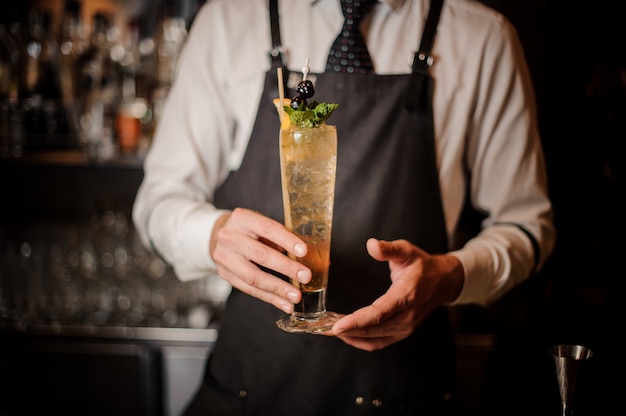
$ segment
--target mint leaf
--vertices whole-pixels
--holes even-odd
[[[309,104],[301,103],[297,110],[296,110],[288,106],[284,106],[284,110],[290,117],[291,124],[301,128],[314,128],[326,123],[326,121],[338,106],[338,104],[330,103],[318,103],[314,101]]]

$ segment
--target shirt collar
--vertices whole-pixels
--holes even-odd
[[[404,4],[406,0],[378,0],[382,3],[387,4],[394,12],[398,9]],[[311,0],[311,4],[313,5],[319,1],[320,0]]]

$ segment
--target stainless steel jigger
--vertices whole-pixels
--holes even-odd
[[[593,352],[589,348],[579,345],[562,344],[553,346],[549,350],[554,357],[562,407],[562,416],[570,416],[572,413],[572,407],[575,390],[581,373],[589,359],[593,356]]]

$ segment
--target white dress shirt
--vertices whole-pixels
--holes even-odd
[[[551,205],[547,195],[547,180],[536,117],[534,96],[522,49],[514,28],[503,16],[477,2],[468,0],[445,0],[433,49],[434,62],[431,71],[435,81],[434,110],[437,158],[444,211],[449,241],[455,241],[457,225],[467,187],[465,169],[472,171],[470,190],[474,207],[488,213],[482,232],[462,247],[449,247],[463,264],[466,284],[455,304],[487,304],[532,274],[535,257],[530,239],[510,222],[523,225],[536,239],[540,247],[539,269],[553,250],[555,239]],[[200,10],[192,26],[179,62],[178,76],[170,92],[144,164],[145,178],[136,197],[133,215],[137,231],[145,244],[151,244],[174,268],[181,281],[200,278],[217,273],[209,252],[209,242],[215,220],[223,213],[211,204],[214,189],[241,163],[254,122],[266,72],[270,67],[271,35],[267,0],[210,0]],[[362,27],[377,74],[410,74],[413,54],[418,48],[429,0],[381,0],[364,22]],[[283,0],[279,2],[281,35],[288,68],[299,73],[308,58],[312,73],[324,71],[328,51],[343,22],[339,0]]]

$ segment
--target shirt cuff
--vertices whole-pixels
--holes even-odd
[[[483,306],[488,306],[495,293],[500,293],[506,283],[501,276],[494,272],[494,264],[498,264],[497,256],[493,253],[492,248],[479,241],[471,242],[462,249],[449,253],[458,258],[462,265],[464,272],[464,285],[457,299],[448,305],[453,306],[471,304]],[[476,247],[484,244],[485,247]]]
[[[184,282],[204,278],[216,273],[217,266],[211,257],[209,249],[210,241],[214,226],[219,217],[229,211],[223,210],[217,210],[210,205],[202,204],[192,208],[186,207],[187,213],[177,219],[178,225],[171,228],[175,230],[175,236],[159,236],[159,240],[170,239],[174,240],[166,244],[171,248],[171,252],[174,258],[170,260],[178,279]],[[160,206],[152,215],[151,222],[158,221],[161,216],[156,211],[162,208],[164,214],[171,211],[171,206]],[[157,227],[154,230],[155,234],[161,228]]]

